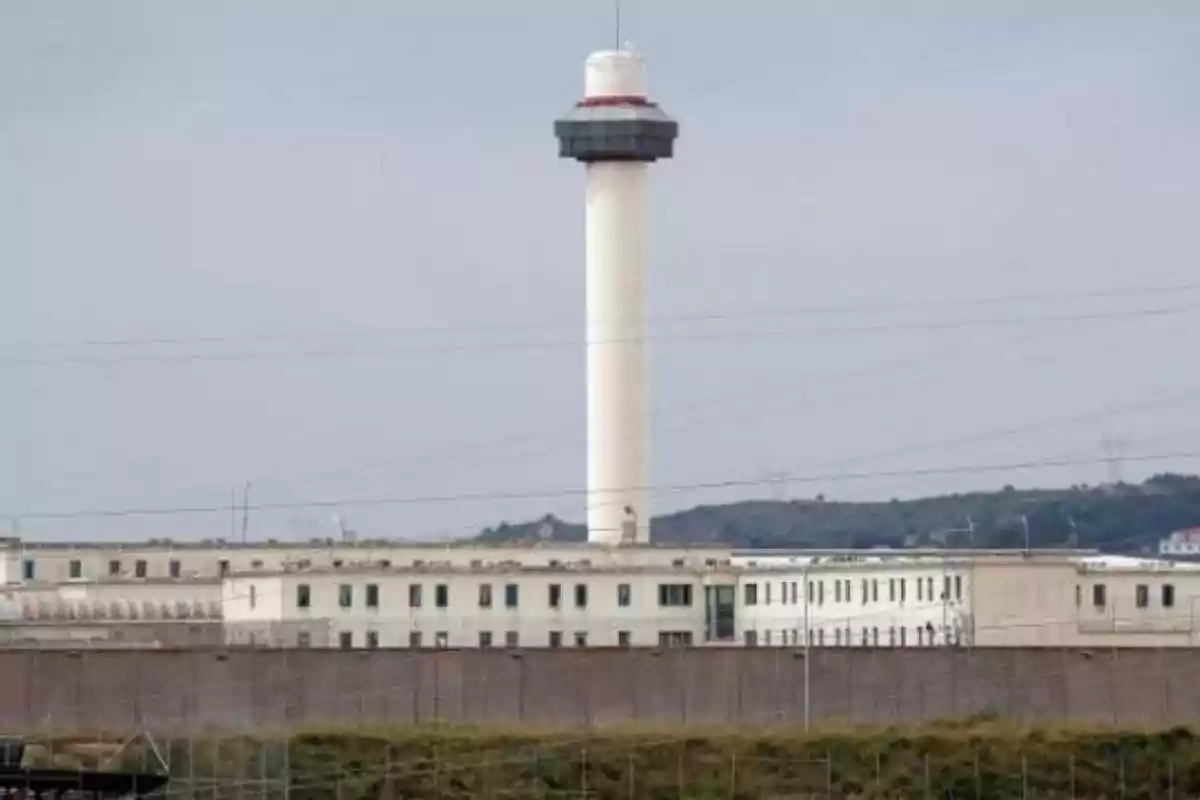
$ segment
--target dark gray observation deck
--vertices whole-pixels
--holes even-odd
[[[673,156],[673,146],[678,134],[678,123],[655,105],[641,98],[596,98],[583,101],[555,122],[555,134],[559,141],[559,156],[587,163],[614,161],[652,162]]]

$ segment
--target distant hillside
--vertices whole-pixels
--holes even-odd
[[[1077,546],[1116,552],[1149,552],[1155,549],[1158,538],[1176,529],[1200,525],[1200,477],[1162,474],[1137,485],[1020,490],[1007,486],[997,492],[962,494],[884,502],[842,502],[821,498],[786,501],[746,501],[717,506],[702,506],[656,518],[652,525],[652,540],[669,543],[720,543],[740,547],[820,548],[885,546],[1020,547],[1024,545],[1022,515],[1028,515],[1032,547]],[[549,517],[538,521],[485,529],[477,538],[483,541],[531,541],[547,535],[557,541],[582,541],[585,537],[585,527]],[[968,517],[975,523],[973,537],[966,531]]]

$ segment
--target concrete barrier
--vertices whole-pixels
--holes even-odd
[[[803,724],[806,714],[812,724],[831,721],[890,724],[990,713],[1021,722],[1068,720],[1124,724],[1166,724],[1200,717],[1200,650],[904,649],[816,649],[807,665],[802,651],[780,648],[696,649],[654,650],[567,650],[375,651],[207,649],[124,651],[0,650],[0,724],[7,729],[145,729],[180,732],[336,724],[491,723],[581,727],[649,722],[706,725],[753,724]]]

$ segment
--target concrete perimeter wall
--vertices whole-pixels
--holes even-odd
[[[142,729],[179,732],[330,724],[458,722],[570,726],[613,725],[641,722],[708,724],[802,724],[805,704],[804,653],[785,649],[740,649],[479,651],[195,650],[163,651],[0,650],[0,725],[5,729]],[[907,722],[991,712],[1020,721],[1073,719],[1106,723],[1161,724],[1200,718],[1200,650],[1094,650],[1004,649],[960,650],[823,649],[812,652],[809,677],[810,721],[842,720],[869,723]]]

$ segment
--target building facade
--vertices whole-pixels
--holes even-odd
[[[816,647],[1045,646],[1049,647],[1194,646],[1200,643],[1196,606],[1200,593],[1200,564],[1109,557],[1081,551],[736,551],[719,547],[665,547],[543,543],[531,547],[328,542],[280,545],[41,545],[9,540],[4,548],[6,576],[0,611],[7,641],[86,641],[220,642],[237,646],[388,647],[761,646]],[[146,633],[152,626],[199,629],[176,637]]]
[[[664,547],[649,545],[630,547],[599,547],[585,543],[540,542],[530,545],[497,546],[468,543],[416,543],[375,540],[348,542],[326,539],[301,542],[231,543],[221,539],[197,542],[175,542],[169,539],[130,543],[41,543],[11,538],[0,540],[0,565],[4,584],[55,583],[117,579],[154,580],[191,580],[218,579],[238,572],[337,567],[423,567],[429,565],[481,567],[512,562],[545,566],[587,560],[610,566],[635,565],[700,566],[729,562],[731,550],[723,546]]]

